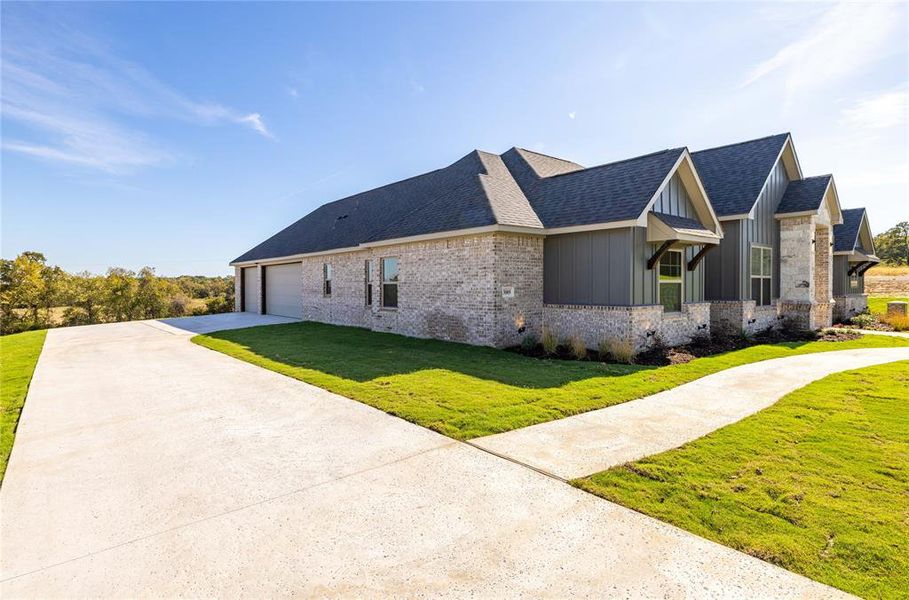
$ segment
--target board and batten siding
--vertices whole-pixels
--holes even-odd
[[[858,287],[854,289],[850,288],[848,272],[852,265],[849,262],[847,256],[840,255],[833,258],[832,276],[833,278],[832,284],[834,296],[844,296],[850,294],[864,294],[864,276],[858,276]]]
[[[631,227],[548,236],[544,243],[544,302],[548,304],[567,304],[620,306],[658,304],[657,270],[647,270],[647,262],[659,245],[646,242],[646,227]],[[677,174],[672,178],[655,203],[653,210],[668,214],[697,218],[687,193]],[[692,272],[684,271],[684,302],[703,302],[705,276],[702,263]],[[685,248],[684,259],[687,263],[701,247]]]
[[[705,258],[706,283],[705,288],[708,300],[751,300],[750,263],[751,246],[756,245],[772,248],[773,266],[771,298],[779,298],[780,243],[779,222],[774,216],[789,182],[782,160],[778,160],[771,172],[756,202],[752,218],[722,221],[724,236],[719,248],[712,250]]]

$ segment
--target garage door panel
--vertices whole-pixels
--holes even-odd
[[[294,264],[273,265],[265,267],[266,313],[269,314],[297,318],[302,318],[302,263],[292,263]]]
[[[257,291],[258,291],[257,270],[254,266],[250,268],[243,268],[242,272],[243,282],[243,296],[244,304],[243,308],[244,312],[258,312]]]

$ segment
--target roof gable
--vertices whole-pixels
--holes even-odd
[[[693,152],[692,158],[716,213],[721,217],[743,215],[751,213],[777,161],[782,160],[790,179],[801,179],[801,173],[789,133],[783,133],[754,140]]]
[[[832,178],[831,174],[821,176],[809,177],[802,180],[790,182],[787,187],[776,211],[777,215],[796,213],[813,212],[819,210],[824,199]]]
[[[843,209],[842,214],[842,223],[834,226],[834,252],[851,252],[855,250],[863,250],[865,254],[874,255],[873,238],[867,216],[866,208],[856,208],[854,209]]]
[[[637,220],[647,209],[654,196],[665,183],[686,150],[682,148],[667,150],[634,158],[580,170],[575,170],[547,177],[538,176],[521,151],[515,148],[502,155],[502,159],[514,175],[545,228],[555,228]]]

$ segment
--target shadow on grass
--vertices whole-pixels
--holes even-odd
[[[436,340],[414,338],[353,327],[345,327],[312,322],[303,322],[277,326],[263,326],[210,333],[209,337],[236,343],[256,355],[288,365],[312,369],[354,381],[365,382],[380,378],[429,370],[446,370],[522,388],[552,388],[594,377],[617,377],[652,369],[648,366],[607,364],[586,361],[540,360],[490,348]]]

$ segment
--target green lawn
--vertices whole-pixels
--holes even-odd
[[[886,314],[887,310],[887,303],[893,301],[900,301],[909,302],[909,297],[878,297],[870,296],[868,299],[868,303],[869,313],[881,315]]]
[[[532,425],[646,396],[726,368],[765,359],[814,352],[878,346],[909,346],[909,339],[869,335],[849,342],[806,342],[756,346],[683,364],[658,368],[558,360],[539,360],[504,351],[433,340],[423,340],[353,328],[307,322],[225,331],[193,337],[193,342],[365,403],[457,439],[468,439]]]
[[[46,336],[46,330],[39,330],[4,336],[0,336],[0,427],[0,481],[2,481],[14,440],[17,425],[31,379]]]
[[[909,361],[835,374],[791,393],[770,408],[682,447],[573,482],[583,489],[721,543],[862,597],[905,598],[909,583]]]

